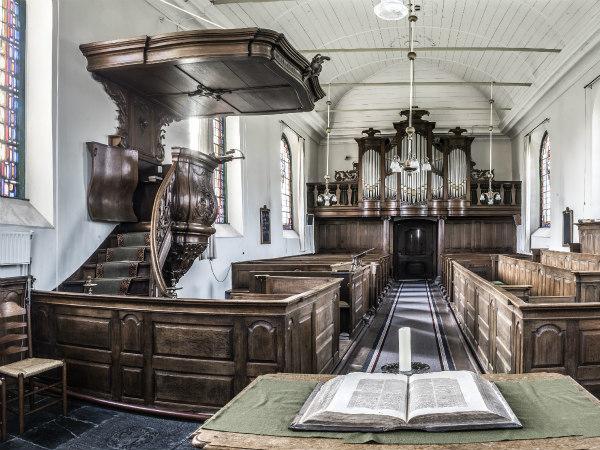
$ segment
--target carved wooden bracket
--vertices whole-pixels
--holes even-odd
[[[135,149],[140,153],[159,162],[164,159],[165,151],[163,142],[165,135],[164,127],[175,121],[183,119],[170,111],[124,87],[108,80],[96,74],[93,74],[94,79],[102,84],[106,92],[117,105],[117,127],[116,134],[122,137],[124,147]]]

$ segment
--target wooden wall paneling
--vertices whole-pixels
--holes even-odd
[[[600,221],[596,220],[586,220],[584,221],[580,220],[577,225],[579,233],[580,249],[581,253],[600,255]]]
[[[600,302],[576,303],[555,302],[541,303],[528,303],[480,277],[454,261],[453,266],[453,284],[455,300],[452,306],[461,327],[478,360],[487,371],[496,373],[557,372],[571,376],[595,394],[600,393],[600,311]],[[476,296],[477,300],[475,309],[468,305]],[[469,315],[476,313],[476,327]],[[464,297],[467,304],[466,308],[462,306]]]
[[[516,249],[516,226],[513,218],[498,218],[496,219],[446,219],[444,226],[444,253],[464,253],[468,252],[489,253],[514,253]]]
[[[315,373],[330,371],[339,359],[339,323],[337,311],[339,299],[339,279],[312,278],[311,288],[298,294],[240,300],[170,300],[138,297],[112,297],[54,292],[35,292],[32,307],[34,320],[45,319],[45,323],[34,325],[34,348],[38,357],[65,357],[69,368],[69,389],[79,395],[130,405],[138,405],[169,413],[192,412],[198,414],[212,414],[256,377],[265,373],[288,371]],[[288,283],[285,276],[274,282]]]
[[[341,219],[335,220],[317,219],[315,228],[316,234],[316,249],[317,253],[325,253],[329,251],[337,252],[362,250],[374,248],[385,253],[386,251],[384,244],[384,221],[380,219],[369,219],[361,218],[359,219]]]

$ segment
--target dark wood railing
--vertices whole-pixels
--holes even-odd
[[[329,186],[330,192],[336,195],[337,201],[333,206],[336,207],[353,207],[358,206],[358,186],[357,181],[330,182]],[[325,183],[307,183],[307,194],[308,208],[310,209],[321,206],[318,201],[318,196],[325,192]]]
[[[474,181],[474,180],[471,181],[471,196],[470,201],[472,206],[493,206],[521,206],[521,181],[492,181],[492,190],[499,193],[502,198],[499,201],[496,201],[493,206],[488,205],[487,203],[480,201],[481,194],[487,192],[489,188],[489,180]]]

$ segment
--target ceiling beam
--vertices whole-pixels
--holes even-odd
[[[451,86],[455,85],[486,86],[490,86],[490,81],[422,81],[420,82],[414,82],[414,85],[419,86]],[[391,81],[387,82],[332,82],[331,87],[344,86],[368,86],[372,87],[393,86],[407,86],[411,83],[408,81]],[[494,81],[495,86],[526,87],[530,87],[533,83],[525,82],[514,82]],[[323,81],[322,85],[327,85],[329,84]]]
[[[232,4],[241,3],[264,3],[273,2],[290,1],[288,0],[210,0],[210,2],[214,5]]]
[[[428,46],[426,47],[418,47],[415,49],[417,52],[424,51],[436,52],[447,51],[476,52],[484,52],[488,51],[495,52],[512,52],[535,53],[560,53],[562,49],[556,48],[524,47],[494,47],[472,46],[468,47],[462,46]],[[303,49],[299,51],[303,53],[325,53],[329,54],[336,53],[357,53],[383,51],[404,52],[409,52],[409,47],[356,47],[354,48],[331,48]]]
[[[395,111],[399,112],[402,110],[407,110],[409,106],[401,108],[340,108],[332,108],[330,112],[368,112],[391,111]],[[419,109],[430,111],[489,111],[489,107],[419,107]],[[508,107],[494,107],[495,111],[509,111],[512,109]],[[314,110],[317,112],[327,112],[327,109]]]

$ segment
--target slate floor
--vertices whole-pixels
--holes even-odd
[[[13,414],[9,415],[8,430],[9,435],[6,441],[0,444],[0,450],[11,449],[87,449],[114,449],[125,450],[129,449],[160,450],[166,449],[187,450],[193,449],[189,435],[200,425],[196,423],[135,414],[103,408],[90,404],[72,401],[69,408],[69,413],[67,417],[62,416],[60,405],[43,410],[28,417],[26,432],[17,436],[18,425]]]

